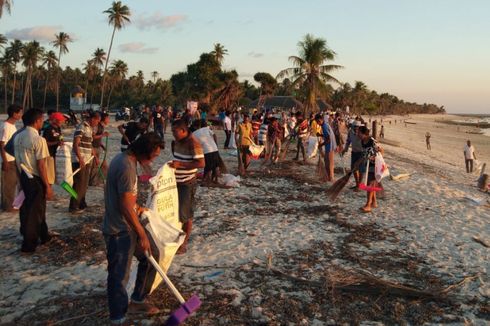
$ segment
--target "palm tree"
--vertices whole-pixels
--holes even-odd
[[[6,53],[8,53],[8,56],[11,58],[13,66],[13,77],[12,96],[11,103],[12,105],[15,101],[16,86],[17,76],[17,66],[21,59],[21,52],[24,46],[24,45],[21,41],[16,39],[16,40],[10,42],[10,46],[6,49]]]
[[[59,48],[57,76],[56,102],[56,111],[60,110],[59,109],[59,99],[60,77],[60,69],[61,55],[66,53],[69,52],[67,45],[68,43],[72,41],[70,37],[67,33],[61,32],[59,34],[55,35],[55,39],[52,43],[52,44],[55,48]]]
[[[153,82],[155,83],[157,78],[158,78],[159,74],[157,71],[153,71],[151,74],[152,78],[153,78]]]
[[[91,106],[93,103],[93,99],[95,92],[98,77],[101,70],[104,65],[104,62],[106,62],[106,57],[107,53],[101,48],[97,48],[94,52],[91,59],[93,66],[93,76],[94,84],[92,88],[92,90],[90,102]]]
[[[9,14],[11,13],[12,1],[10,0],[0,0],[0,18],[1,18],[3,14],[3,10],[6,9]]]
[[[288,68],[280,71],[276,78],[280,80],[291,76],[293,88],[303,88],[306,94],[305,115],[317,109],[317,97],[323,92],[328,91],[326,83],[333,82],[340,84],[340,82],[330,74],[334,70],[340,69],[344,67],[337,65],[325,65],[324,63],[329,60],[334,60],[336,53],[327,46],[327,40],[320,38],[316,38],[309,34],[307,34],[302,41],[298,42],[299,52],[299,56],[290,56],[289,60],[293,63],[294,67]]]
[[[104,11],[103,13],[108,14],[109,24],[113,26],[113,31],[112,35],[105,65],[104,70],[101,91],[101,97],[100,106],[103,107],[104,92],[106,75],[107,73],[107,67],[113,43],[114,37],[116,30],[122,29],[126,23],[130,23],[129,15],[131,15],[130,10],[128,6],[122,4],[121,1],[114,1],[111,7]]]
[[[11,57],[6,52],[2,58],[0,58],[0,67],[2,74],[4,78],[4,108],[5,112],[7,110],[8,102],[8,77],[12,69],[13,65]]]
[[[46,76],[44,93],[43,102],[43,109],[45,109],[46,99],[48,86],[49,84],[49,76],[55,66],[57,65],[58,59],[55,52],[51,50],[49,51],[44,53],[43,58],[43,66],[46,66]],[[58,83],[56,86],[58,87]]]
[[[41,57],[43,52],[43,49],[37,41],[31,41],[24,46],[22,50],[22,62],[26,70],[26,78],[24,90],[23,107],[26,108],[33,106],[32,87],[32,77],[33,73],[37,66],[37,64]]]
[[[0,34],[0,47],[3,48],[4,48],[4,46],[8,41],[8,39],[2,34]]]
[[[109,73],[110,74],[112,81],[110,91],[109,93],[107,106],[109,109],[111,95],[114,88],[118,86],[116,85],[121,82],[121,81],[125,79],[128,71],[128,67],[126,63],[121,60],[117,60],[112,63]]]
[[[220,43],[216,43],[215,45],[214,43],[214,50],[210,53],[215,56],[216,59],[219,63],[221,66],[223,59],[224,61],[224,56],[228,54],[228,50],[221,44]]]

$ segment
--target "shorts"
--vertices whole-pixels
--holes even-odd
[[[217,151],[215,152],[213,152],[205,154],[204,155],[205,162],[204,173],[205,174],[214,170],[219,167],[220,159],[219,152]]]
[[[189,220],[193,218],[194,208],[195,203],[196,181],[194,180],[188,183],[177,183],[178,196],[179,202],[179,220],[181,223],[185,223]]]
[[[248,145],[241,145],[240,148],[240,150],[242,153],[243,154],[251,155],[250,148],[250,146]]]
[[[362,158],[362,152],[351,152],[351,170],[353,170],[356,162],[360,159]]]

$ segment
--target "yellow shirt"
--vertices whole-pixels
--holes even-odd
[[[313,120],[312,124],[311,125],[311,130],[312,136],[317,136],[317,134],[322,134],[322,129],[321,125],[320,125],[315,121],[317,120]]]
[[[251,139],[252,129],[252,124],[249,122],[245,123],[241,123],[238,127],[238,132],[240,139],[240,145],[243,146],[248,146],[252,145]]]

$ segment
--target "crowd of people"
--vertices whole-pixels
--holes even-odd
[[[136,120],[122,123],[116,127],[121,135],[120,153],[107,163],[109,114],[89,110],[74,131],[71,156],[72,170],[77,172],[73,177],[73,188],[77,195],[71,197],[68,209],[71,214],[82,214],[87,207],[86,194],[89,186],[103,185],[105,207],[103,231],[107,249],[108,271],[108,296],[111,322],[122,323],[128,310],[155,313],[155,308],[143,303],[149,289],[143,283],[151,269],[144,253],[150,251],[150,242],[137,216],[145,209],[137,204],[138,164],[145,175],[151,174],[151,164],[165,147],[166,128],[170,125],[173,139],[169,150],[172,156],[169,166],[175,169],[179,203],[179,219],[186,237],[177,254],[186,252],[192,230],[196,191],[199,169],[203,169],[203,186],[218,184],[218,176],[227,170],[220,155],[220,148],[227,150],[236,147],[241,175],[250,174],[251,160],[262,160],[261,165],[273,165],[286,159],[291,143],[295,153],[291,160],[306,162],[312,157],[311,148],[313,142],[323,170],[322,181],[333,184],[336,180],[334,160],[337,154],[342,161],[350,149],[350,169],[354,177],[353,191],[366,190],[367,196],[362,211],[369,212],[378,206],[375,188],[382,187],[375,179],[375,158],[378,153],[383,154],[383,150],[376,141],[366,122],[360,117],[352,117],[342,112],[323,112],[305,117],[302,112],[242,111],[220,111],[218,129],[210,125],[207,114],[202,112],[192,113],[188,109],[181,114],[159,105],[142,109]],[[61,112],[50,111],[45,121],[43,111],[36,109],[24,111],[19,105],[11,105],[8,109],[8,117],[0,129],[0,149],[2,160],[2,209],[9,212],[17,211],[13,204],[16,194],[16,188],[23,189],[25,200],[19,211],[20,221],[20,232],[23,237],[21,255],[30,255],[36,251],[37,246],[48,243],[53,235],[48,230],[46,219],[46,202],[54,198],[52,186],[56,181],[56,157],[58,148],[65,145],[62,128],[66,118]],[[139,261],[135,290],[129,300],[126,291],[126,282],[131,266],[130,262],[133,254]],[[469,141],[463,152],[468,172],[472,170],[472,161],[477,158]],[[217,130],[222,128],[225,138],[223,145],[218,143]],[[21,119],[24,127],[17,131],[16,123]],[[429,135],[425,137],[430,150]],[[383,125],[380,136],[384,137]]]

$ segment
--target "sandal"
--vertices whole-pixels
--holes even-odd
[[[128,314],[141,314],[154,315],[159,313],[159,309],[156,307],[147,303],[136,303],[132,301],[131,301],[128,307]]]

